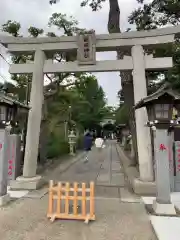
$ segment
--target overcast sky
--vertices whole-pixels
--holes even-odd
[[[50,0],[0,0],[1,11],[0,18],[0,25],[4,23],[8,20],[13,20],[18,21],[21,23],[23,34],[27,34],[27,28],[30,26],[35,26],[40,28],[47,29],[48,20],[52,13],[57,12],[65,13],[68,15],[73,15],[79,22],[80,27],[88,29],[95,29],[96,33],[107,33],[107,26],[109,6],[108,1],[103,4],[103,8],[98,12],[92,12],[90,8],[86,7],[81,9],[80,4],[81,0],[61,0],[58,4],[51,6],[48,2]],[[100,84],[103,88],[106,94],[108,101],[108,105],[117,105],[118,102],[117,97],[117,93],[121,86],[121,81],[118,73],[99,73],[95,74],[97,77]],[[128,26],[127,18],[132,11],[137,5],[136,0],[119,0],[121,11],[121,31],[126,30]],[[105,60],[116,59],[116,52],[106,53],[101,53],[97,54],[97,60]]]

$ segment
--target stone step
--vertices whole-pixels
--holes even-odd
[[[142,202],[141,198],[135,194],[130,192],[127,188],[120,188],[120,200],[123,202],[127,202],[131,203]]]

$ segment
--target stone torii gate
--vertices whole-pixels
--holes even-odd
[[[180,33],[180,26],[175,27],[165,28],[156,30],[137,32],[128,32],[119,34],[112,34],[96,35],[92,32],[87,34],[69,37],[57,37],[27,38],[1,37],[1,43],[8,49],[11,54],[34,54],[34,63],[16,64],[11,64],[9,71],[14,74],[33,73],[30,100],[30,107],[27,131],[25,155],[23,172],[23,176],[19,177],[13,182],[11,182],[11,187],[18,189],[34,189],[38,188],[41,181],[41,177],[36,175],[37,162],[39,138],[40,133],[41,113],[43,101],[43,93],[44,73],[86,72],[95,72],[126,71],[131,71],[133,76],[134,96],[135,105],[140,100],[147,96],[147,91],[145,71],[167,69],[172,67],[172,58],[153,58],[153,55],[144,55],[144,49],[149,48],[155,48],[161,45],[172,43],[176,35]],[[135,114],[136,122],[137,140],[139,163],[140,180],[143,182],[150,182],[154,181],[153,172],[150,134],[149,129],[144,125],[147,121],[147,113],[145,109],[138,109]],[[131,56],[126,56],[121,60],[116,60],[96,61],[96,51],[116,51],[117,49],[131,51]],[[77,61],[64,63],[54,63],[50,56],[57,52],[71,52],[77,52]]]

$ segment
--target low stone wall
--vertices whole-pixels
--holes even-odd
[[[134,178],[138,178],[139,177],[139,173],[136,166],[132,166],[131,164],[131,160],[130,159],[125,153],[124,149],[118,144],[117,145],[117,150],[122,164],[126,175],[129,183],[132,187],[134,179]]]
[[[155,182],[142,182],[139,178],[139,172],[137,166],[135,166],[131,165],[131,160],[126,153],[122,147],[121,148],[119,144],[117,144],[117,150],[123,166],[126,177],[130,187],[131,187],[134,192],[135,193],[142,196],[142,195],[144,196],[148,195],[153,196],[156,194],[156,187]]]

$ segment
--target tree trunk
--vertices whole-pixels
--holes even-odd
[[[129,122],[130,129],[132,136],[132,142],[135,154],[135,158],[133,159],[132,160],[131,164],[134,165],[138,164],[137,163],[138,157],[137,147],[136,134],[136,130],[135,117],[134,110],[132,106],[134,105],[134,98],[133,83],[132,74],[129,72],[124,71],[122,74],[123,75],[123,79],[122,86],[124,93],[124,99],[125,103],[128,108]]]
[[[132,73],[130,72],[125,71],[121,71],[120,74],[123,92],[124,92],[125,104],[127,104],[129,112],[129,116],[130,120],[129,122],[132,135],[132,141],[135,153],[135,161],[132,161],[132,165],[133,164],[137,163],[138,157],[137,147],[136,132],[136,128],[134,116],[134,111],[132,114],[132,107],[134,104],[134,97],[133,84]],[[118,0],[109,0],[109,10],[108,29],[109,33],[119,33],[121,32],[120,27],[120,10]],[[131,54],[127,52],[117,51],[117,59],[123,59],[124,55],[129,55]]]
[[[118,33],[122,32],[120,30],[120,10],[118,0],[109,0],[109,12],[108,25],[108,29],[109,33]]]
[[[42,114],[41,127],[40,131],[39,146],[39,154],[38,159],[40,164],[42,165],[46,162],[47,158],[47,153],[46,149],[47,151],[48,135],[48,123],[46,119],[47,117],[47,108],[46,103],[47,105],[45,98],[44,101],[42,109]]]
[[[46,162],[47,158],[47,151],[48,135],[48,124],[46,120],[42,120],[41,123],[40,135],[39,146],[39,163],[42,165]]]

